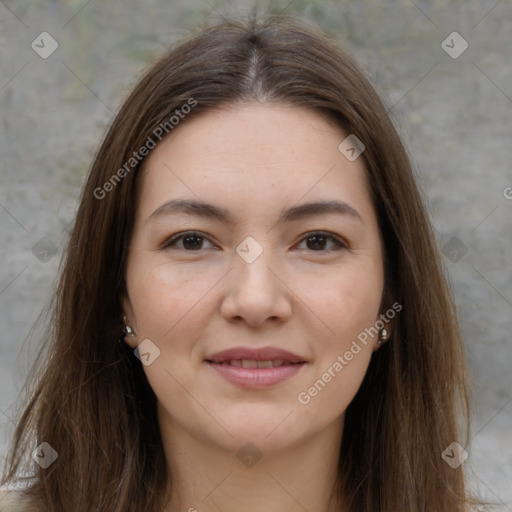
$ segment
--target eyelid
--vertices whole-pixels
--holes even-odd
[[[314,231],[309,231],[300,236],[299,243],[301,243],[308,238],[312,236],[318,235],[332,240],[338,248],[337,250],[348,249],[349,245],[347,241],[342,238],[338,235],[327,231],[317,230],[312,230]],[[325,251],[309,251],[312,252],[326,252],[324,253],[332,252],[332,250],[327,250]]]
[[[209,237],[202,233],[198,231],[185,231],[177,233],[164,241],[161,248],[166,249],[170,247],[172,243],[178,241],[182,238],[189,236],[197,236],[202,238],[210,242],[213,246],[213,243]],[[188,252],[195,252],[193,251],[185,251]]]
[[[308,238],[316,235],[324,237],[333,241],[338,248],[334,250],[341,250],[349,248],[349,244],[342,238],[338,235],[327,231],[317,230],[307,231],[301,235],[297,243],[302,243]],[[197,236],[206,240],[213,245],[214,245],[211,239],[200,231],[183,231],[175,234],[165,241],[160,248],[167,249],[171,247],[173,243],[187,236]],[[331,250],[317,251],[308,251],[310,252],[327,253],[332,252],[332,248]],[[200,250],[196,251],[185,251],[186,252],[200,252]]]

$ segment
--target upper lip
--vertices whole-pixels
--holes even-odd
[[[235,347],[214,354],[206,359],[208,361],[217,363],[235,360],[252,360],[259,361],[282,360],[285,362],[291,363],[306,362],[304,358],[291,352],[274,347],[266,347],[255,349],[256,348]]]

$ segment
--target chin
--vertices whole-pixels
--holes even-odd
[[[242,406],[238,406],[228,413],[228,408],[224,409],[222,424],[229,433],[221,436],[219,443],[228,449],[237,451],[247,443],[252,443],[263,452],[283,449],[291,446],[307,437],[310,427],[315,430],[314,426],[310,426],[304,418],[299,419],[293,406],[288,407],[275,405],[263,404],[258,405],[252,404],[246,404]]]

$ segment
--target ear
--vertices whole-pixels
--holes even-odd
[[[386,293],[381,304],[379,315],[375,323],[381,328],[386,329],[388,337],[388,339],[382,343],[388,343],[392,338],[396,323],[396,315],[401,311],[402,307],[397,301],[393,301],[391,297]],[[376,337],[374,344],[374,351],[378,350],[381,346],[379,346],[380,332],[379,328],[379,337]]]
[[[125,334],[124,341],[134,350],[138,345],[137,329],[135,322],[135,318],[132,304],[128,296],[124,295],[121,300],[122,308],[126,319],[122,318],[121,320],[124,326],[128,326],[132,329],[133,333],[131,334]]]
[[[378,334],[374,336],[373,341],[373,352],[379,350],[384,344],[389,342],[392,336],[393,328],[392,322],[387,319],[385,312],[384,313],[380,313],[374,325],[377,330],[378,328]],[[386,339],[382,339],[380,335],[384,334],[384,329],[386,332]]]
[[[384,328],[387,330],[389,336],[390,338],[394,330],[395,324],[395,317],[391,318],[390,314],[388,313],[391,308],[387,308],[389,309],[383,311],[379,317],[380,318],[382,318],[385,324]],[[393,309],[392,312],[394,311]]]

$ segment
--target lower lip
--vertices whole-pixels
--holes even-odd
[[[211,362],[206,362],[224,378],[230,382],[239,386],[250,389],[256,389],[263,388],[275,385],[288,379],[295,375],[303,367],[305,363],[290,364],[277,367],[265,368],[245,368]]]

